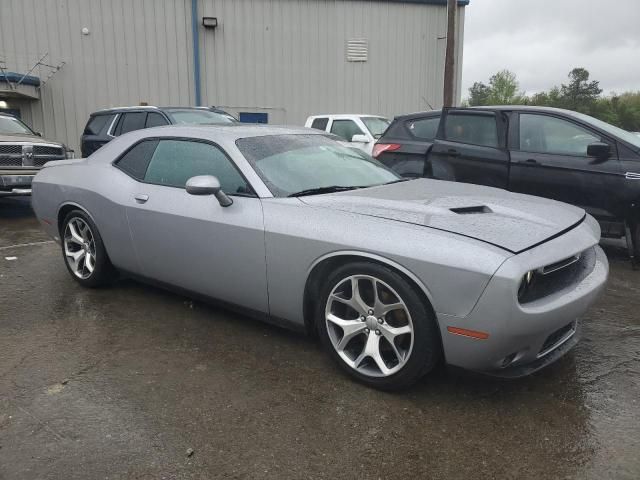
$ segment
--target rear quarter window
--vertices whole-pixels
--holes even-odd
[[[440,116],[435,117],[431,117],[415,119],[407,121],[405,125],[410,134],[414,137],[425,140],[434,140],[437,134],[440,121]]]
[[[317,118],[315,119],[314,119],[311,125],[311,129],[312,128],[320,130],[325,131],[328,123],[328,118]]]
[[[93,135],[99,135],[111,122],[116,115],[96,115],[90,118],[84,130],[84,134]]]
[[[158,140],[145,140],[135,145],[124,154],[116,163],[116,167],[137,180],[143,180],[147,171],[149,163],[158,144]]]

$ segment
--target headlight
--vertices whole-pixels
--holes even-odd
[[[529,290],[535,279],[535,271],[531,270],[526,273],[523,277],[520,284],[518,291],[518,300],[521,301],[525,298]]]

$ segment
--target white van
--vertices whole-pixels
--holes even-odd
[[[370,115],[338,114],[329,114],[325,115],[317,115],[308,117],[304,126],[325,131],[336,135],[344,139],[342,143],[346,146],[357,148],[371,155],[375,142],[384,132],[390,123],[390,120],[382,116]]]

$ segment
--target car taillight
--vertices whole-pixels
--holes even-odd
[[[375,159],[376,158],[381,154],[384,152],[391,151],[395,151],[401,148],[401,144],[392,144],[378,143],[374,145],[372,155]]]

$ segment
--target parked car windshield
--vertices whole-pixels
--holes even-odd
[[[8,117],[0,116],[0,134],[25,134],[32,135],[35,133],[30,129],[18,119],[12,117]]]
[[[630,132],[595,118],[578,112],[571,113],[577,118],[602,130],[611,135],[616,136],[640,150],[640,137]]]
[[[391,122],[387,118],[373,117],[361,117],[361,119],[370,132],[375,139],[380,138]]]
[[[343,146],[325,135],[293,134],[241,138],[236,141],[237,146],[275,196],[284,197],[303,191],[336,187],[366,187],[398,181],[401,177],[360,150]]]
[[[217,113],[207,110],[183,109],[185,110],[171,110],[166,112],[169,116],[174,124],[230,124],[237,123],[227,115]]]

